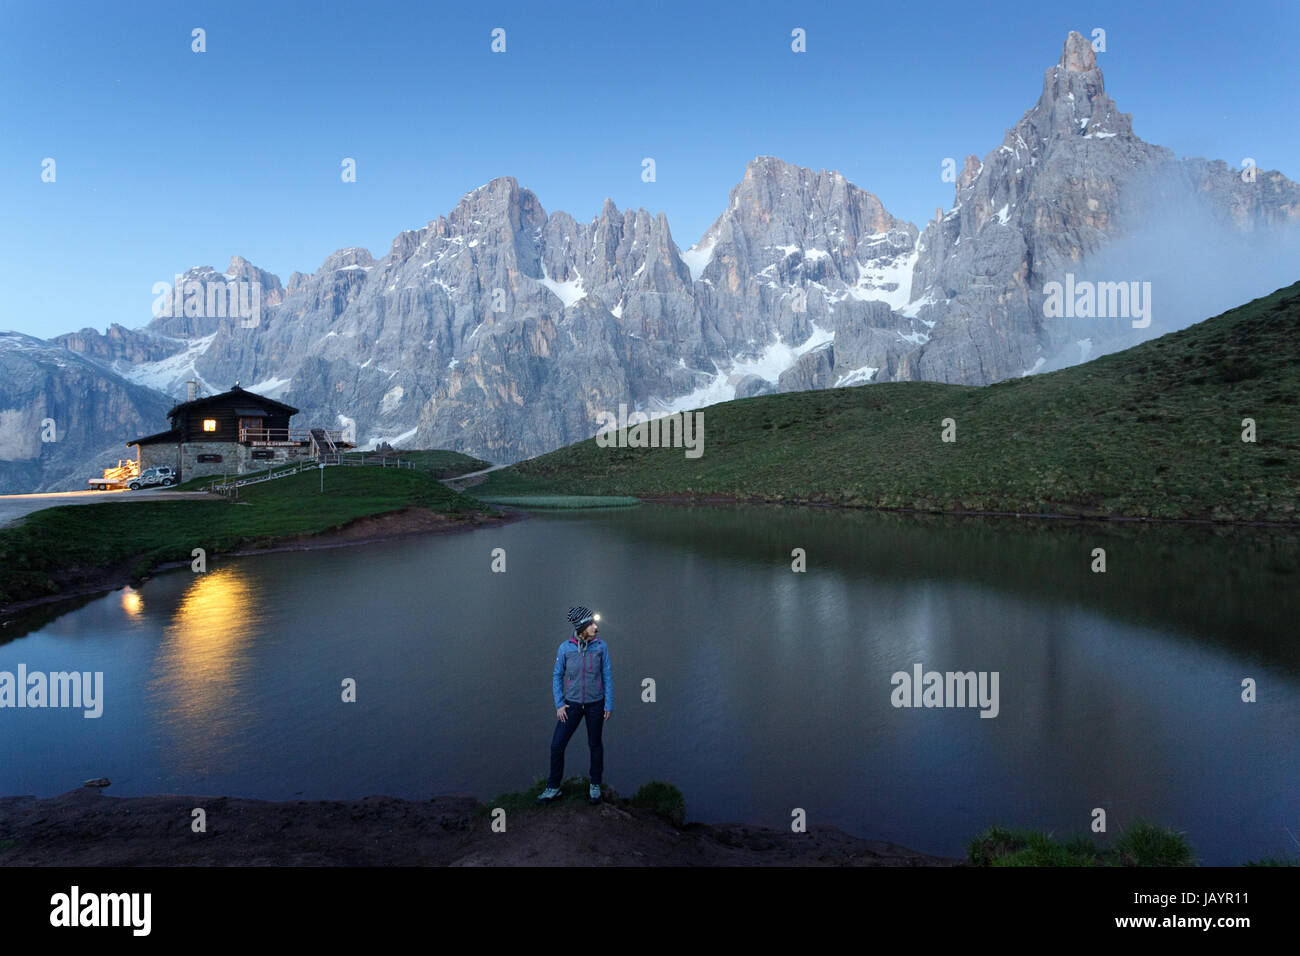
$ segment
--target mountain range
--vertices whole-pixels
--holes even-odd
[[[467,193],[450,213],[397,236],[382,259],[361,248],[340,249],[311,274],[293,273],[286,282],[237,256],[221,274],[206,266],[187,270],[179,283],[257,284],[261,309],[255,321],[196,313],[159,316],[141,328],[84,329],[43,341],[15,333],[0,335],[0,417],[9,435],[0,445],[0,487],[8,491],[80,488],[99,465],[126,455],[125,440],[163,428],[165,410],[195,381],[214,394],[235,384],[300,407],[299,422],[351,429],[359,444],[450,448],[502,463],[534,456],[595,434],[601,414],[623,405],[655,414],[765,393],[914,380],[981,385],[1083,361],[1206,316],[1175,293],[1187,277],[1153,267],[1128,246],[1158,224],[1218,247],[1229,241],[1265,247],[1300,224],[1300,186],[1279,173],[1184,157],[1140,139],[1108,94],[1090,41],[1071,31],[1057,63],[1046,70],[1039,99],[982,159],[968,155],[955,174],[953,206],[919,228],[890,214],[879,198],[832,171],[814,171],[762,155],[750,162],[722,212],[694,246],[680,248],[663,213],[618,208],[609,198],[588,223],[543,208],[537,196],[506,175]],[[1047,317],[1043,302],[1050,283],[1150,283],[1153,323],[1144,327],[1129,315]],[[41,442],[36,424],[50,417],[64,429],[59,442]],[[1196,209],[1184,223],[1170,211]]]

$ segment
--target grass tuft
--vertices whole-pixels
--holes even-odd
[[[1046,867],[1095,866],[1158,867],[1195,865],[1192,851],[1183,834],[1143,821],[1137,821],[1118,836],[1110,848],[1100,846],[1087,836],[1078,836],[1062,842],[1040,831],[992,826],[972,840],[968,846],[968,859],[973,866],[1012,867]]]
[[[684,796],[678,788],[670,783],[659,781],[649,781],[641,786],[630,800],[634,806],[646,808],[667,819],[675,826],[680,827],[685,823],[685,803]]]
[[[521,791],[510,791],[499,794],[485,804],[481,804],[476,811],[480,816],[487,817],[498,807],[505,810],[508,818],[514,814],[545,810],[556,805],[589,805],[589,776],[572,776],[563,781],[561,785],[562,794],[549,804],[540,806],[535,800],[546,787],[545,777],[538,777],[529,789]]]

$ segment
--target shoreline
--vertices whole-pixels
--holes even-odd
[[[733,504],[787,506],[879,512],[883,513],[959,517],[995,517],[1074,521],[1090,521],[1124,523],[1173,524],[1250,527],[1300,531],[1300,522],[1246,521],[1235,519],[1193,518],[1167,518],[1102,514],[1090,515],[1086,514],[971,510],[954,510],[888,507],[790,498],[771,499],[718,494],[696,495],[671,494],[667,495],[634,495],[643,503],[696,505]],[[524,493],[515,497],[527,497]]]
[[[244,547],[230,551],[213,551],[207,557],[240,557],[279,552],[321,550],[372,544],[412,535],[456,533],[511,523],[528,517],[527,513],[496,509],[492,512],[455,513],[437,512],[418,506],[406,506],[392,511],[362,516],[330,529],[269,540],[264,547]],[[187,566],[188,560],[164,562],[154,566],[142,577],[132,577],[129,570],[133,563],[132,559],[105,570],[81,584],[55,594],[10,603],[0,608],[0,618],[6,618],[21,612],[78,598],[110,593],[126,586],[142,583],[161,571]]]
[[[375,795],[353,800],[267,801],[230,797],[167,795],[111,797],[88,785],[54,797],[0,796],[0,867],[43,866],[793,866],[967,866],[967,861],[924,854],[889,842],[857,838],[829,825],[810,824],[806,833],[745,824],[690,822],[680,827],[606,788],[606,799],[592,807],[583,799],[569,804],[508,811],[505,833],[493,832],[492,807],[471,796],[442,795],[418,801]],[[205,833],[192,830],[193,810],[205,811]]]
[[[266,545],[212,553],[209,557],[239,557],[278,552],[320,550],[365,545],[411,535],[454,533],[510,523],[531,517],[529,510],[502,505],[490,512],[460,513],[435,512],[418,506],[407,506],[393,511],[363,516],[331,529],[270,540]],[[641,503],[698,506],[738,504],[849,510],[893,514],[951,517],[984,517],[1126,524],[1164,524],[1215,527],[1232,527],[1300,531],[1300,522],[1243,521],[1234,519],[1141,517],[1123,515],[899,508],[788,498],[773,499],[717,494],[634,495]],[[129,570],[132,560],[103,571],[84,583],[56,594],[14,602],[0,608],[0,619],[10,618],[24,611],[111,592],[129,585],[142,583],[158,572],[185,566],[189,562],[180,560],[158,564],[142,577],[133,578]],[[482,483],[483,475],[476,475],[470,486]],[[443,479],[455,490],[464,490],[449,483],[459,479]]]

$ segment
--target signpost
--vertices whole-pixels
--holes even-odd
[[[318,466],[320,471],[320,493],[324,494],[323,493],[323,473],[325,466],[325,462],[320,462]]]

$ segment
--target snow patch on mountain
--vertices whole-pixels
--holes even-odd
[[[0,348],[17,351],[35,351],[54,348],[43,340],[21,333],[9,331],[0,333]]]
[[[855,299],[884,301],[894,311],[902,310],[907,305],[911,295],[913,270],[919,254],[914,247],[911,252],[891,259],[870,260],[866,263],[858,262],[859,274],[856,283],[847,290],[849,296]]]
[[[859,385],[870,382],[879,369],[876,367],[864,366],[853,370],[837,379],[833,386],[835,388]]]
[[[736,386],[746,375],[755,375],[773,384],[777,382],[782,372],[790,368],[801,355],[814,349],[832,345],[835,331],[821,328],[810,321],[813,331],[803,343],[795,347],[779,340],[771,343],[756,357],[733,356],[727,369],[716,366],[712,379],[704,386],[670,401],[664,401],[653,396],[648,403],[654,414],[667,414],[699,408],[735,399]]]
[[[248,391],[267,397],[278,398],[283,391],[292,381],[291,377],[280,378],[272,377],[249,387]]]
[[[581,275],[574,279],[563,282],[558,282],[550,278],[543,262],[542,266],[543,276],[540,282],[560,299],[566,309],[586,296],[587,292],[583,288]]]
[[[339,413],[336,416],[338,426],[342,426],[345,440],[355,441],[355,434],[356,424],[355,419]]]
[[[113,371],[131,382],[175,396],[183,393],[185,383],[192,379],[197,381],[211,394],[220,394],[225,388],[216,388],[201,378],[194,368],[196,360],[206,352],[216,338],[217,332],[206,336],[191,340],[182,351],[157,361],[134,364],[119,361],[113,363]]]
[[[371,437],[363,444],[357,447],[356,451],[373,451],[382,443],[387,442],[390,446],[400,449],[400,444],[413,438],[418,430],[418,426],[398,434],[378,434]]]
[[[896,310],[902,315],[908,318],[915,318],[923,307],[936,304],[937,300],[931,291],[927,291],[925,295],[915,301]]]
[[[698,281],[704,270],[712,260],[713,254],[716,244],[716,238],[710,238],[680,254],[680,258],[687,267],[690,273],[692,281]]]

